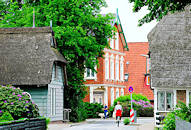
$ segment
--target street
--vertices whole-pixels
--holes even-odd
[[[78,123],[56,124],[49,124],[49,130],[113,130],[117,129],[124,130],[153,130],[154,128],[154,118],[146,117],[141,117],[143,118],[138,118],[136,124],[128,125],[124,125],[123,122],[124,117],[122,120],[119,127],[117,127],[117,124],[114,119],[88,119],[84,122]]]

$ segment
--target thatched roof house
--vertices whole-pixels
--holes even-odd
[[[65,70],[66,61],[62,55],[57,51],[56,47],[56,43],[54,38],[52,29],[49,27],[38,27],[36,28],[0,28],[0,85],[6,85],[11,84],[14,86],[18,86],[22,89],[31,94],[32,100],[38,105],[40,112],[41,116],[45,116],[50,118],[52,120],[63,120],[64,99],[63,95],[64,91],[64,85],[66,82],[66,74],[64,74]]]
[[[179,100],[185,102],[187,105],[190,101],[189,100],[189,96],[191,96],[191,16],[190,7],[188,7],[182,12],[177,12],[173,14],[170,14],[163,18],[149,34],[148,37],[150,49],[151,55],[150,53],[151,63],[151,80],[152,84],[151,84],[154,89],[155,97],[155,113],[160,111],[161,112],[166,112],[172,110],[176,105]]]
[[[191,14],[189,9],[187,8],[185,12],[178,12],[174,14],[170,15],[167,16],[160,21],[157,25],[150,33],[148,36],[149,42],[150,43],[151,59],[152,71],[151,69],[152,79],[152,87],[191,87],[191,32],[190,34],[191,26]]]
[[[0,84],[4,85],[8,84],[17,85],[43,85],[48,84],[51,82],[52,74],[53,63],[56,61],[66,63],[66,61],[62,55],[55,48],[51,47],[52,37],[52,33],[53,33],[50,27],[45,27],[41,28],[1,28],[0,31]]]

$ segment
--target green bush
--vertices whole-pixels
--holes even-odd
[[[119,100],[122,104],[122,102],[126,102],[131,100],[131,95],[124,95],[126,96],[121,96],[114,100],[114,105],[116,105]],[[150,102],[149,101],[146,96],[139,94],[133,93],[132,96],[133,100],[138,101],[142,100],[146,102],[146,101]]]
[[[132,94],[133,101],[132,99],[133,107],[133,109],[137,111],[137,116],[140,117],[153,117],[154,113],[154,111],[153,107],[150,103],[150,102],[147,98],[147,97],[140,94],[139,94],[133,93],[135,94]],[[120,101],[121,106],[122,104],[123,110],[122,116],[126,117],[130,115],[131,102],[129,101],[131,100],[130,95],[124,95],[126,96],[121,96],[115,100],[114,101],[114,105],[116,105],[118,100],[119,101]],[[115,106],[111,106],[110,109],[110,113],[113,113],[114,107]],[[111,114],[110,115],[111,117]]]
[[[166,117],[164,119],[164,125],[163,129],[166,130],[175,130],[175,126],[176,128],[175,123],[175,114],[173,113],[168,113]]]
[[[0,118],[0,122],[2,122],[13,121],[14,119],[10,113],[8,112],[4,112]]]
[[[77,122],[84,121],[84,120],[88,118],[86,117],[88,117],[85,103],[82,101],[78,101],[80,102],[75,102],[79,104],[80,105],[76,105],[81,107],[76,107],[71,108],[72,112],[70,114],[70,118],[69,118],[71,122]],[[75,106],[75,104],[73,105]]]
[[[34,118],[39,116],[39,110],[36,104],[34,104],[30,98],[24,91],[19,88],[16,88],[12,86],[0,86],[0,116],[5,112],[9,112],[15,120],[19,119],[20,118]]]
[[[123,122],[125,124],[123,125],[128,125],[130,123],[130,119],[129,118],[125,118]]]
[[[99,116],[98,115],[99,113],[103,113],[103,105],[102,105],[98,103],[93,103],[85,102],[85,107],[87,114],[87,118],[98,118]]]

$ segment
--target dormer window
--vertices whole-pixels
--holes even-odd
[[[63,71],[62,67],[55,63],[53,67],[53,81],[59,82],[62,83],[63,81]]]
[[[51,40],[51,47],[54,47],[55,49],[54,37],[52,35]]]

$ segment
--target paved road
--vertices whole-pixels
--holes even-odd
[[[131,125],[124,125],[122,121],[121,122],[119,127],[117,127],[115,120],[111,119],[105,119],[107,120],[101,119],[89,119],[84,122],[75,124],[76,123],[68,124],[50,124],[49,126],[49,130],[117,130],[115,129],[120,130],[153,130],[154,128],[153,121],[154,123],[154,118],[140,118],[137,120],[137,124]]]

